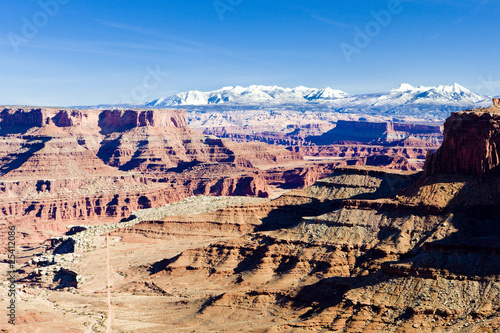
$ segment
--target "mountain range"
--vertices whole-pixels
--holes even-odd
[[[225,87],[218,90],[203,92],[197,90],[179,93],[172,96],[157,99],[146,104],[152,106],[167,106],[190,105],[203,105],[233,103],[234,104],[258,104],[267,103],[278,104],[305,103],[317,101],[331,101],[348,98],[350,96],[348,93],[330,88],[320,89],[309,88],[302,86],[294,88],[285,88],[274,86],[252,85],[246,88],[238,86],[234,87]]]
[[[445,117],[450,112],[464,109],[489,105],[491,101],[490,97],[477,94],[458,84],[433,86],[429,87],[423,86],[415,87],[406,83],[388,92],[367,94],[352,95],[342,91],[330,88],[318,89],[301,86],[294,88],[285,88],[273,86],[252,85],[246,88],[238,86],[234,87],[225,87],[217,90],[205,92],[195,90],[181,93],[151,101],[145,106],[156,107],[202,106],[249,106],[272,107],[296,105],[298,107],[312,108],[317,107],[324,109],[325,107],[333,111],[393,115],[407,115],[425,117]]]

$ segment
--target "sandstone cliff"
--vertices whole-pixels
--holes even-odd
[[[159,206],[198,194],[268,196],[270,192],[265,170],[300,162],[300,156],[283,148],[271,146],[261,143],[236,143],[199,133],[188,127],[186,113],[182,110],[82,110],[47,108],[4,108],[0,113],[0,218],[19,223],[24,231],[26,241],[43,238],[43,233],[53,227],[54,222],[61,221],[61,225],[54,229],[64,230],[65,225],[80,221],[94,222],[98,220],[115,221],[126,217],[135,209]]]

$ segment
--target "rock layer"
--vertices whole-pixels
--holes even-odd
[[[94,221],[99,219],[111,222],[127,217],[132,210],[154,206],[159,206],[197,194],[225,195],[268,196],[270,192],[264,170],[301,162],[301,156],[282,148],[259,143],[240,144],[201,134],[188,127],[186,113],[182,110],[80,110],[45,108],[4,108],[0,113],[0,202],[0,218],[21,223],[26,235],[46,229],[55,221],[62,221],[66,224],[78,221]]]

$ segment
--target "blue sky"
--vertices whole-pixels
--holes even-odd
[[[430,85],[459,83],[472,90],[488,95],[500,95],[500,70],[498,34],[500,30],[500,4],[493,0],[433,0],[382,1],[293,0],[150,0],[146,1],[128,0],[5,0],[0,3],[0,104],[41,105],[63,106],[121,102],[142,102],[188,90],[212,90],[227,86],[259,84],[292,87],[300,85],[319,88],[328,86],[351,93],[386,92],[404,82],[416,85]]]

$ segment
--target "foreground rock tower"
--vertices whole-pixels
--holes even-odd
[[[489,108],[465,111],[451,114],[444,126],[444,140],[442,145],[435,154],[430,155],[427,159],[425,167],[425,174],[428,176],[439,174],[451,174],[472,175],[482,177],[491,177],[500,176],[500,99],[495,98],[493,101],[493,106]]]

